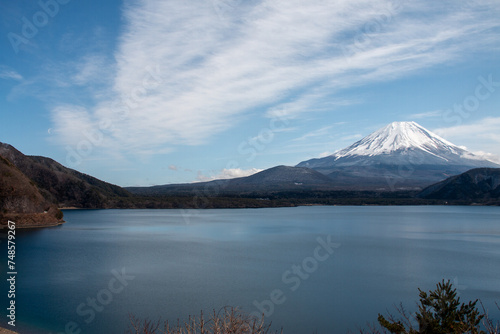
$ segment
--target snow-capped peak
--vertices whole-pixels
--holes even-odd
[[[469,152],[463,148],[457,146],[431,132],[414,122],[394,122],[378,130],[348,147],[341,150],[329,156],[300,162],[296,167],[305,167],[314,169],[330,177],[340,184],[363,188],[378,187],[375,189],[397,189],[393,186],[397,183],[402,187],[426,186],[432,183],[440,181],[450,176],[459,174],[473,168],[485,167],[500,168],[500,165]]]
[[[415,122],[394,122],[378,130],[350,146],[335,153],[331,156],[338,159],[343,157],[354,156],[371,156],[411,150],[421,150],[436,156],[441,156],[443,151],[454,154],[463,155],[466,151],[427,130]]]

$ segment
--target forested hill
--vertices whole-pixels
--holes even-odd
[[[4,227],[10,219],[16,223],[16,227],[28,227],[55,225],[61,222],[63,217],[62,212],[58,209],[56,204],[49,201],[43,196],[37,186],[25,175],[5,157],[0,156],[0,225]]]
[[[9,144],[0,143],[0,154],[10,161],[23,173],[36,184],[44,196],[48,200],[62,207],[93,208],[102,208],[111,207],[117,198],[125,198],[131,196],[129,192],[120,187],[100,180],[94,177],[84,174],[72,169],[65,167],[52,159],[38,156],[27,156],[22,153]]]

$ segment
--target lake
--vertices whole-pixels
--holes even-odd
[[[415,311],[419,288],[430,291],[441,279],[450,279],[458,289],[462,301],[480,298],[496,320],[500,320],[500,311],[493,306],[500,298],[500,207],[415,206],[357,207],[312,206],[291,208],[190,210],[64,210],[66,224],[52,228],[17,231],[16,331],[27,333],[124,333],[129,323],[129,313],[141,318],[186,321],[189,315],[208,314],[225,306],[237,306],[247,313],[265,313],[275,329],[283,328],[285,333],[343,333],[366,327],[366,323],[376,321],[378,313],[385,314],[401,301],[410,312]],[[6,294],[2,292],[3,307],[7,305]],[[6,317],[2,316],[0,324],[6,326]],[[3,279],[2,291],[8,290]],[[3,262],[1,271],[7,271]]]

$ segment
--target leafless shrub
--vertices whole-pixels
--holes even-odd
[[[486,333],[491,334],[500,334],[500,321],[494,322],[489,316],[488,312],[481,301],[480,302],[481,306],[485,315],[483,319],[483,324],[486,330]],[[498,310],[500,311],[500,307],[498,303],[495,303]]]
[[[190,316],[186,322],[182,322],[177,319],[177,324],[173,326],[167,321],[152,321],[148,319],[141,320],[132,315],[130,317],[130,324],[128,333],[133,334],[271,334],[271,324],[266,324],[264,320],[264,316],[260,319],[255,318],[248,315],[233,307],[224,307],[218,313],[214,310],[207,322],[202,311],[199,317]]]

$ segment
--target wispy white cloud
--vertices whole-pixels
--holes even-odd
[[[23,76],[11,68],[3,65],[0,65],[0,79],[9,79],[18,81],[22,81],[23,80]]]
[[[473,153],[493,161],[500,163],[500,117],[489,117],[469,124],[443,128],[432,130],[437,134],[458,145],[464,146]]]
[[[78,85],[83,85],[94,84],[97,82],[101,82],[104,80],[109,79],[109,65],[105,57],[101,55],[97,54],[90,54],[82,57],[82,59],[77,62],[74,69],[75,73],[72,77],[73,82]]]
[[[389,1],[347,0],[332,2],[320,0],[302,1],[296,0],[280,1],[238,2],[222,15],[209,0],[129,2],[124,8],[125,29],[119,40],[112,71],[105,73],[112,85],[98,96],[99,103],[90,112],[90,121],[96,123],[108,120],[114,122],[109,134],[117,149],[143,152],[145,147],[152,151],[167,146],[204,144],[215,134],[237,124],[246,112],[260,108],[266,116],[273,117],[273,110],[284,110],[288,117],[298,117],[308,112],[322,112],[358,102],[337,97],[341,89],[402,77],[432,66],[464,60],[474,50],[494,47],[498,42],[500,6],[498,2],[482,2],[465,10],[453,1],[437,2],[430,1],[397,3]],[[101,58],[82,59],[74,79],[76,84],[86,84],[102,67]],[[76,116],[81,116],[80,111],[75,109]],[[54,114],[61,113],[56,107]]]
[[[317,156],[320,158],[326,157],[331,155],[335,153],[336,152],[326,151],[321,153]]]
[[[364,137],[362,135],[358,133],[358,134],[349,135],[341,137],[340,140],[341,141],[356,141]]]
[[[430,111],[419,113],[409,115],[408,118],[412,120],[418,119],[433,118],[438,117],[442,117],[443,111],[441,110],[432,110],[434,111]]]
[[[61,105],[54,109],[52,113],[52,121],[54,125],[52,132],[61,137],[65,138],[64,145],[70,145],[74,147],[78,146],[81,142],[88,141],[85,134],[91,134],[95,127],[95,123],[87,109],[79,106],[71,105]]]
[[[441,136],[446,137],[474,136],[480,136],[480,137],[492,140],[500,141],[500,131],[495,131],[500,129],[500,117],[489,117],[478,121],[468,124],[450,127],[446,127],[435,129],[434,131]]]
[[[232,169],[225,169],[215,174],[209,175],[205,175],[201,172],[199,172],[196,178],[197,182],[213,181],[219,179],[229,179],[250,176],[263,170],[261,169],[253,168],[245,170],[238,168]]]
[[[331,135],[331,129],[334,127],[331,125],[329,126],[325,126],[315,130],[308,132],[305,134],[299,137],[293,139],[292,141],[302,141],[308,139],[319,137],[322,137]]]
[[[113,81],[114,66],[106,57],[100,54],[87,54],[73,60],[62,62],[50,59],[42,63],[39,67],[39,73],[22,80],[18,84],[14,85],[8,95],[8,99],[13,100],[23,98],[27,96],[34,97],[52,106],[53,112],[56,112],[60,105],[65,105],[88,99],[95,101],[99,101],[110,96],[109,83]],[[80,105],[86,108],[94,115],[95,105]],[[76,90],[74,86],[78,86]]]

